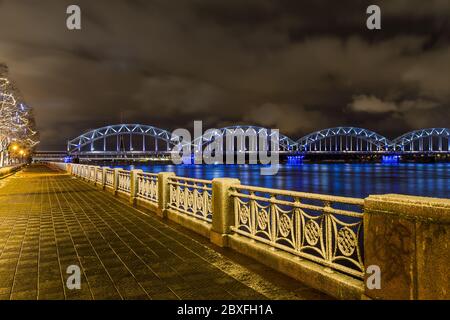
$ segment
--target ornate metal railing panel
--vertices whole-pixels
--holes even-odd
[[[195,179],[189,178],[171,177],[169,180],[169,208],[174,210],[197,218],[212,223],[212,181],[208,180]]]
[[[114,185],[114,170],[112,169],[106,169],[105,172],[106,177],[105,178],[105,185],[109,187],[113,187]]]
[[[362,279],[364,274],[363,253],[363,200],[359,199],[329,196],[238,185],[232,188],[231,195],[234,199],[235,225],[232,229],[237,233],[323,265]]]
[[[82,177],[82,166],[80,165],[76,165],[77,171],[76,170],[76,174],[78,177]]]
[[[157,174],[149,173],[137,173],[137,198],[156,203],[158,202],[158,178]]]
[[[130,193],[131,188],[130,179],[130,171],[126,171],[124,170],[118,172],[118,184],[117,188],[119,192],[120,191],[126,193]]]
[[[96,183],[98,183],[102,184],[103,182],[103,172],[102,168],[98,168],[98,170],[96,172]]]
[[[96,168],[94,166],[90,166],[88,170],[89,170],[89,171],[88,175],[89,173],[88,179],[91,181],[95,182],[96,180]]]
[[[87,179],[88,179],[89,175],[89,167],[87,166],[82,166],[82,173],[81,177]]]

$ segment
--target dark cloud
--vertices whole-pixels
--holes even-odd
[[[73,1],[55,0],[29,1],[5,0],[0,3],[0,59],[9,65],[10,72],[30,105],[34,107],[43,149],[63,149],[66,140],[88,129],[122,121],[149,124],[164,128],[190,127],[193,120],[204,120],[205,127],[222,126],[234,123],[249,123],[275,127],[294,137],[329,126],[350,125],[366,127],[391,137],[419,127],[448,126],[450,101],[449,87],[450,61],[448,1],[394,0],[377,2],[382,8],[382,30],[369,31],[365,27],[367,1],[333,1],[259,0],[240,1],[180,0],[76,1],[82,10],[82,31],[70,31],[65,28],[66,8]]]

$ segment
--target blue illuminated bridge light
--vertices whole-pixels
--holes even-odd
[[[382,163],[398,163],[400,160],[400,155],[383,155],[382,158]]]
[[[290,165],[298,165],[303,163],[304,155],[293,155],[291,156],[287,156],[287,164]]]

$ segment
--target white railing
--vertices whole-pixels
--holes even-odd
[[[362,227],[363,217],[362,211],[364,203],[363,199],[347,198],[279,190],[239,185],[233,187],[230,194],[233,198],[235,219],[235,226],[231,228],[236,233],[255,240],[334,269],[360,278],[364,276]]]
[[[89,171],[88,175],[89,173],[88,180],[89,180],[93,182],[97,181],[96,180],[96,168],[95,166],[91,166],[89,167]]]
[[[110,169],[109,168],[105,169],[105,174],[106,176],[104,181],[105,185],[105,186],[112,187],[110,188],[114,187],[114,169]]]
[[[194,179],[190,178],[170,177],[169,180],[169,198],[168,207],[178,212],[183,213],[208,222],[212,222],[212,181],[208,180]]]
[[[158,175],[153,173],[138,173],[136,178],[137,180],[137,187],[136,196],[138,199],[142,199],[148,201],[158,203]]]
[[[361,279],[364,275],[363,238],[363,209],[364,201],[360,199],[313,194],[240,185],[236,179],[223,189],[223,181],[216,181],[179,177],[166,173],[145,173],[139,170],[129,171],[76,164],[72,164],[70,169],[73,174],[98,185],[107,186],[114,192],[129,196],[131,201],[141,200],[158,206],[158,212],[167,210],[205,223],[211,229],[213,219],[224,219],[228,225],[221,231],[232,237],[242,236],[249,239],[252,243],[264,243],[272,248],[288,252],[300,258],[309,260],[336,271]],[[220,205],[216,207],[218,211],[213,213],[212,196],[213,183],[218,183],[214,189],[218,197],[233,204],[231,209]],[[194,223],[192,227],[202,234],[203,227]],[[234,224],[228,217],[232,215]],[[159,186],[161,180],[165,185]]]
[[[102,184],[103,182],[103,172],[102,168],[98,168],[96,171],[96,180],[95,180],[97,184]]]
[[[58,162],[54,162],[53,164],[52,162],[52,167],[57,169],[59,170],[66,171],[67,169],[67,165],[66,163]]]
[[[89,179],[89,167],[87,166],[82,166],[81,173],[81,177],[87,179]]]
[[[117,187],[118,191],[129,194],[131,190],[131,182],[130,184],[131,179],[130,175],[130,171],[120,170],[122,171],[118,171],[118,183]]]
[[[140,170],[123,171],[125,170],[95,167],[96,176],[95,185],[108,186],[107,190],[135,205],[148,209],[162,218],[170,219],[208,238],[213,244],[231,249],[255,259],[312,287],[337,298],[358,299],[365,297],[379,299],[381,293],[386,297],[404,297],[394,285],[391,290],[383,287],[374,294],[365,285],[363,279],[367,264],[379,266],[385,270],[400,261],[401,275],[411,266],[400,259],[398,245],[404,234],[399,228],[410,219],[422,219],[426,215],[433,224],[440,221],[438,226],[445,227],[450,211],[450,200],[425,198],[397,195],[381,195],[360,199],[297,192],[241,185],[238,179],[220,178],[212,181],[177,177],[172,172],[144,173]],[[92,165],[67,164],[66,170],[92,183],[90,176]],[[413,238],[418,243],[427,235],[444,254],[446,248],[440,248],[441,238],[433,239],[428,232]],[[411,253],[424,259],[423,248],[419,247]],[[418,287],[410,285],[405,292],[418,292]],[[401,219],[393,224],[392,219],[393,214]],[[445,292],[447,282],[443,281],[441,287]],[[364,243],[369,246],[365,251]],[[427,277],[429,272],[420,276]]]
[[[81,167],[77,164],[72,164],[71,167],[71,174],[76,175],[74,176],[79,176],[78,171],[79,171],[79,167]]]

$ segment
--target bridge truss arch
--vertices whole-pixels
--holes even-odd
[[[450,128],[430,128],[424,129],[416,130],[406,133],[392,141],[392,146],[393,150],[407,153],[438,152],[436,153],[445,152],[450,152]]]
[[[297,140],[299,150],[306,152],[313,152],[340,153],[344,152],[363,153],[381,152],[388,151],[390,147],[390,141],[385,137],[375,132],[366,129],[354,127],[336,127],[325,129],[311,133]]]
[[[103,127],[88,131],[77,137],[69,141],[68,140],[67,149],[70,155],[109,154],[113,155],[118,154],[143,154],[162,153],[169,152],[177,142],[171,140],[172,135],[169,131],[148,125],[134,124],[118,124]]]
[[[201,137],[197,138],[193,141],[193,146],[197,148],[201,147],[203,151],[215,147],[220,152],[250,152],[269,151],[292,152],[297,150],[297,144],[291,138],[272,129],[257,126],[247,125],[238,125],[234,126],[230,126],[217,129],[211,129],[206,131]],[[277,150],[272,150],[271,139],[276,139],[278,135],[277,143],[278,142]],[[219,138],[223,139],[221,144],[215,145],[214,142]],[[227,143],[227,138],[232,139],[232,145],[230,146],[230,140]]]

